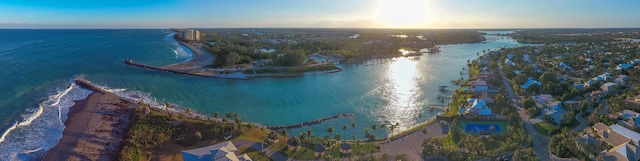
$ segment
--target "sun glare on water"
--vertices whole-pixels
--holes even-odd
[[[379,7],[380,7],[378,19],[382,22],[387,24],[391,27],[399,28],[410,27],[420,27],[424,25],[428,20],[427,13],[427,0],[379,0]]]

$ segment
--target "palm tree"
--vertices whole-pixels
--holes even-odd
[[[331,137],[332,135],[333,130],[334,132],[334,127],[332,126],[330,126],[327,130],[328,133],[329,131],[330,135]]]
[[[219,119],[219,113],[217,112],[215,112],[214,117],[217,119]]]
[[[374,131],[375,133],[377,129],[377,125],[375,122],[374,125],[373,123],[371,127]]]
[[[343,128],[341,129],[346,131],[347,127],[347,125],[345,124],[341,127]]]
[[[353,141],[356,141],[356,135],[354,134],[352,134]]]
[[[355,128],[356,125],[355,122],[352,122],[351,125],[352,128]]]
[[[305,139],[305,135],[306,135],[303,131],[300,135],[300,139],[303,140]]]
[[[336,134],[334,137],[334,139],[338,141],[338,143],[341,139],[341,135],[340,134]]]
[[[312,132],[311,128],[308,128],[307,132],[307,136],[310,138],[312,138]]]
[[[288,134],[286,128],[283,128],[282,130],[282,134],[286,137],[288,137]]]
[[[226,118],[229,119],[231,118],[231,113],[227,113],[229,112],[225,113]]]

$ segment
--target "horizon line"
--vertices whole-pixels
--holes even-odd
[[[138,29],[142,30],[157,29],[363,29],[386,30],[521,30],[544,29],[640,29],[640,27],[556,27],[524,28],[371,28],[365,27],[361,28],[337,27],[181,27],[159,28],[137,28],[132,28],[0,28],[0,30],[18,30],[22,29],[27,30],[82,30],[125,30]]]

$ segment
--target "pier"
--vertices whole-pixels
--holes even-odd
[[[267,128],[272,130],[287,129],[299,128],[313,125],[317,124],[334,119],[336,119],[342,117],[347,117],[354,118],[355,116],[355,114],[351,113],[345,113],[343,114],[339,114],[323,118],[315,120],[303,122],[303,123],[294,124],[278,126],[267,126]]]
[[[187,72],[180,71],[176,70],[172,70],[159,67],[151,66],[137,63],[133,62],[134,61],[129,59],[124,61],[125,64],[140,67],[155,70],[163,71],[180,74],[190,75],[194,76],[207,77],[214,77],[212,76],[204,75]]]

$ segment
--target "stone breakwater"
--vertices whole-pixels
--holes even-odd
[[[267,126],[267,128],[271,130],[288,129],[299,128],[313,125],[317,124],[334,119],[336,119],[342,117],[355,118],[355,114],[351,113],[345,113],[343,114],[339,114],[323,118],[315,120],[303,122],[302,123],[286,125],[278,126]]]

